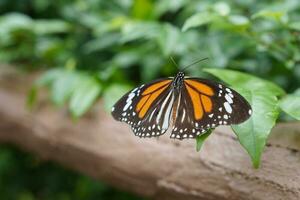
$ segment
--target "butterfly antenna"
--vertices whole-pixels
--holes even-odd
[[[170,58],[170,59],[177,68],[178,68],[178,66],[176,62],[175,61],[171,55]]]
[[[207,60],[208,60],[208,57],[207,57],[205,58],[204,58],[197,60],[190,64],[186,66],[181,70],[184,71],[185,71],[185,70],[193,65],[194,65],[202,61]]]

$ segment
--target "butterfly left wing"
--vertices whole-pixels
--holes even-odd
[[[211,128],[214,128],[221,125],[239,124],[246,120],[250,117],[252,112],[251,107],[249,104],[240,94],[224,85],[209,80],[196,78],[186,78],[184,81],[184,85],[178,98],[178,102],[174,126],[172,130],[171,138],[183,139],[186,138],[194,138]]]
[[[171,78],[167,78],[163,79],[159,79],[147,84],[142,85],[130,91],[126,94],[113,106],[112,111],[112,115],[116,120],[121,121],[128,123],[131,127],[135,135],[142,137],[150,137],[162,135],[166,131],[169,126],[170,116],[172,111],[172,107],[174,100],[174,95],[171,89]]]

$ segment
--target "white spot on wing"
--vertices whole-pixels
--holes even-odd
[[[227,92],[232,93],[232,91],[228,88],[226,88],[226,90]]]
[[[225,102],[224,105],[225,109],[228,113],[232,113],[232,108],[228,102]]]
[[[232,98],[227,94],[225,96],[226,101],[230,104],[234,103],[233,102]]]

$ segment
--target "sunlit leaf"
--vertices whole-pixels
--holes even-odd
[[[178,9],[182,7],[189,2],[185,0],[175,0],[177,1],[171,0],[159,0],[161,1],[157,1],[154,6],[155,6],[154,11],[155,16],[160,16],[167,12],[174,12],[178,10]]]
[[[60,69],[54,69],[50,70],[46,72],[35,81],[34,84],[37,87],[41,87],[50,86],[53,82],[55,80],[61,76],[64,72],[64,70]]]
[[[85,113],[92,105],[95,102],[101,91],[101,86],[98,81],[92,78],[85,78],[80,81],[80,85],[74,91],[71,97],[69,106],[71,113],[74,118],[79,117]]]
[[[290,94],[292,95],[287,95],[280,100],[280,108],[285,112],[294,118],[298,120],[300,120],[300,95]]]
[[[234,25],[239,26],[245,26],[249,24],[249,21],[247,17],[240,15],[231,15],[233,16],[229,16],[228,20]]]
[[[267,139],[272,129],[275,124],[279,114],[278,103],[277,97],[264,92],[264,90],[247,91],[242,89],[234,88],[239,92],[246,98],[251,105],[252,109],[252,116],[245,122],[239,125],[233,125],[232,127],[239,140],[242,145],[247,151],[251,157],[253,165],[255,168],[259,167],[261,155],[263,151]]]
[[[287,22],[287,16],[285,12],[283,11],[264,10],[260,10],[260,11],[254,14],[253,14],[251,18],[254,19],[261,18],[270,19],[280,22]]]
[[[217,15],[207,12],[200,12],[188,18],[185,22],[183,26],[182,31],[185,31],[191,28],[198,27],[205,25],[211,22],[216,16]]]
[[[147,39],[151,39],[155,37],[159,34],[160,28],[161,28],[159,24],[151,22],[140,23],[138,22],[130,22],[132,23],[128,23],[122,27],[122,32],[121,41],[124,42],[129,42],[134,40]]]
[[[227,5],[229,4],[223,1],[219,1],[221,2],[217,2],[213,7],[215,12],[216,11],[219,15],[223,16],[227,16],[230,13],[231,9],[229,5]]]
[[[71,72],[66,71],[59,77],[54,81],[51,87],[51,98],[54,103],[59,106],[62,106],[68,99],[71,95],[74,90],[81,84],[80,81],[80,75],[76,73],[69,71]]]
[[[60,20],[36,20],[34,24],[33,29],[36,34],[48,34],[59,33],[63,33],[67,32],[71,29],[71,25],[64,21]]]
[[[300,22],[292,22],[288,25],[289,27],[289,28],[299,31],[300,31]]]
[[[165,24],[161,29],[158,38],[158,42],[160,46],[163,53],[166,57],[169,56],[176,47],[180,36],[179,34],[179,30],[175,27],[171,25],[167,24]]]
[[[132,16],[137,19],[150,19],[153,15],[153,4],[151,0],[134,0],[134,3],[132,7]]]

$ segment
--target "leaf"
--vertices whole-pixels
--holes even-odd
[[[232,126],[233,129],[243,147],[244,147],[251,157],[253,165],[255,168],[259,167],[261,154],[266,143],[266,141],[271,130],[275,124],[278,117],[279,113],[278,101],[277,96],[285,94],[283,90],[275,84],[247,74],[230,70],[210,69],[203,70],[214,75],[231,85],[235,89],[244,97],[246,98],[251,105],[253,110],[252,115],[247,121],[241,124]]]
[[[151,39],[156,38],[159,33],[159,29],[160,31],[161,27],[158,23],[152,22],[143,22],[145,23],[137,22],[132,22],[125,24],[122,28],[121,32],[122,34],[121,38],[120,38],[123,43],[132,41],[136,40],[145,39]]]
[[[287,26],[290,28],[295,30],[300,31],[300,22],[292,22]]]
[[[196,137],[196,151],[197,151],[199,152],[204,142],[212,132],[214,129],[210,129],[208,130],[204,133]]]
[[[215,12],[216,12],[221,16],[226,16],[230,13],[231,9],[229,5],[227,4],[229,3],[224,2],[220,1],[222,2],[217,2],[213,7]]]
[[[177,1],[171,0],[160,0],[158,4],[157,2],[153,11],[154,11],[154,15],[158,17],[164,14],[165,13],[170,12],[174,12],[178,10],[178,9],[182,7],[186,4],[189,3],[185,0],[175,0]]]
[[[24,29],[31,28],[32,23],[32,19],[26,15],[19,13],[9,13],[0,17],[0,26],[1,28],[0,33],[3,31],[9,31],[7,32],[13,31],[17,29]]]
[[[239,125],[233,125],[232,128],[237,136],[239,141],[242,145],[247,151],[251,157],[254,168],[259,168],[261,155],[271,130],[275,124],[279,114],[278,103],[277,97],[268,93],[264,92],[264,90],[258,90],[246,91],[242,89],[234,88],[248,100],[252,107],[252,116],[245,122]]]
[[[158,37],[158,44],[159,44],[164,56],[169,56],[176,47],[179,39],[179,30],[175,27],[169,24],[164,24],[166,25],[163,25],[160,31],[160,33]]]
[[[61,69],[52,69],[46,72],[34,82],[34,86],[38,87],[42,87],[49,86],[53,83],[53,81],[59,77],[63,72],[63,70]]]
[[[106,88],[103,95],[104,103],[104,107],[106,111],[110,111],[113,105],[125,94],[133,87],[128,86],[130,85],[118,84],[116,84],[118,83],[110,85],[107,89]]]
[[[152,16],[153,8],[153,4],[151,0],[135,0],[133,5],[132,8],[132,15],[134,18],[141,19],[150,19]]]
[[[34,25],[33,28],[34,32],[39,35],[51,34],[58,33],[63,33],[67,32],[71,30],[71,25],[64,21],[60,20],[36,20],[33,25]]]
[[[269,81],[261,79],[257,77],[244,73],[231,70],[220,69],[206,68],[202,70],[215,76],[229,84],[229,85],[236,86],[250,90],[253,88],[259,89],[264,88],[264,91],[270,93],[274,94],[276,96],[280,96],[285,94],[285,91],[281,88],[275,84]]]
[[[249,25],[249,21],[247,17],[240,15],[231,15],[230,17],[229,15],[229,19],[228,17],[229,22],[236,26],[245,26]]]
[[[260,18],[271,19],[275,21],[282,22],[287,22],[287,16],[286,12],[282,11],[277,11],[267,10],[263,9],[265,10],[260,10],[260,11],[252,15],[251,18],[254,19]]]
[[[86,53],[88,54],[93,53],[96,51],[100,51],[104,49],[114,45],[118,43],[120,36],[120,34],[118,33],[106,33],[108,34],[104,34],[100,37],[96,39],[91,40],[86,43],[83,48]]]
[[[141,77],[143,82],[148,82],[158,77],[160,72],[162,68],[162,67],[165,63],[165,59],[164,61],[157,53],[149,53],[143,57],[141,65]]]
[[[80,80],[80,84],[74,91],[71,97],[70,102],[69,108],[71,112],[72,116],[76,118],[82,116],[91,106],[96,100],[99,95],[101,91],[101,85],[93,78],[84,78]]]
[[[280,100],[280,108],[285,112],[294,118],[298,120],[300,120],[300,97],[299,95],[291,94],[289,95],[287,95]]]
[[[0,42],[1,46],[6,44],[8,45],[14,40],[13,35],[12,33],[18,30],[23,31],[21,32],[25,35],[26,34],[26,30],[31,30],[32,26],[32,22],[31,18],[23,14],[17,13],[11,13],[4,15],[0,16]]]
[[[198,13],[194,15],[193,15],[186,20],[183,26],[182,31],[186,31],[191,28],[198,27],[205,25],[211,22],[211,21],[217,16],[213,14],[208,12],[200,12],[202,13]]]
[[[74,90],[81,84],[79,80],[81,78],[79,74],[75,72],[69,71],[64,71],[53,83],[51,89],[51,98],[54,103],[58,106],[62,106],[67,100],[71,95]]]

